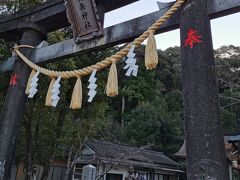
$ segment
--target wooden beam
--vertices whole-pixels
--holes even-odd
[[[161,9],[161,10],[138,18],[118,24],[114,26],[110,27],[104,29],[105,36],[99,39],[77,45],[75,44],[73,39],[67,40],[59,43],[35,50],[31,57],[35,63],[45,63],[52,62],[55,60],[59,60],[81,54],[87,51],[100,49],[113,46],[119,44],[128,42],[132,40],[136,37],[143,33],[151,24],[163,14],[165,13],[167,9]],[[208,0],[208,13],[210,18],[212,19],[235,13],[240,11],[240,0]],[[178,11],[174,16],[170,19],[156,32],[157,34],[179,28],[179,17],[180,15]],[[14,62],[14,58],[10,58],[0,65],[0,72],[10,71]]]
[[[26,10],[18,12],[12,15],[5,16],[1,16],[0,21],[0,37],[7,40],[14,41],[20,39],[25,26],[27,26],[30,18],[31,22],[43,28],[46,32],[50,32],[70,25],[68,22],[66,15],[66,8],[63,0],[52,0],[35,7],[30,8]],[[105,12],[108,12],[126,5],[135,2],[139,0],[115,0],[113,4],[111,0],[96,0],[97,5],[103,7]]]

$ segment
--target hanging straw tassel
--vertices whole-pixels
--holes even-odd
[[[49,86],[46,98],[45,103],[46,106],[52,106],[52,102],[51,98],[52,94],[51,91],[53,88],[53,86],[56,80],[55,78],[52,78],[51,82]]]
[[[117,63],[113,62],[110,68],[107,84],[106,88],[106,92],[107,96],[112,97],[116,96],[117,94],[118,96],[118,78],[116,64]]]
[[[29,94],[30,92],[29,93],[31,86],[31,81],[33,77],[36,73],[36,71],[37,70],[33,69],[29,77],[27,85],[25,92],[25,94]]]
[[[80,109],[82,105],[82,86],[81,79],[82,78],[78,77],[74,87],[71,100],[70,107],[72,109]]]
[[[145,63],[146,69],[154,69],[158,63],[158,54],[157,50],[156,43],[153,32],[150,32],[147,42],[145,53]]]

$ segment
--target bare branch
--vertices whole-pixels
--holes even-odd
[[[117,159],[113,159],[115,160],[113,161],[108,160],[110,161],[106,163],[104,163],[108,165],[107,169],[101,173],[101,174],[96,177],[96,180],[98,180],[103,177],[106,173],[114,167],[118,165],[124,160],[128,160],[129,158],[130,157],[142,151],[143,150],[147,149],[147,148],[151,147],[151,145],[148,145],[144,146],[140,148],[135,151],[134,152],[130,151],[124,154],[124,153],[120,155]]]
[[[236,103],[232,103],[225,106],[221,107],[221,109],[224,109],[233,105],[240,104],[240,102],[234,102]]]
[[[230,82],[226,81],[222,79],[218,78],[218,80],[230,86],[235,87],[240,87],[240,85]]]
[[[240,102],[240,99],[232,97],[225,96],[221,95],[219,95],[219,97],[227,99],[234,100],[238,102]]]

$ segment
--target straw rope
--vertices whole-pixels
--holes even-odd
[[[115,54],[109,57],[108,57],[101,61],[95,64],[81,69],[70,71],[59,71],[49,70],[45,68],[39,66],[32,62],[22,54],[19,50],[19,48],[34,48],[34,47],[26,45],[21,45],[17,46],[14,48],[14,52],[29,66],[33,69],[40,72],[40,73],[44,74],[53,78],[60,76],[62,78],[80,77],[85,76],[91,74],[94,69],[99,70],[106,68],[114,62],[116,62],[120,61],[123,57],[127,55],[130,49],[132,44],[135,44],[136,47],[140,47],[140,46],[144,40],[148,38],[149,34],[152,32],[153,34],[159,29],[161,25],[169,19],[181,6],[186,0],[177,0],[175,4],[161,17],[153,24],[141,35],[132,42],[134,43],[129,43],[126,47],[122,49]]]

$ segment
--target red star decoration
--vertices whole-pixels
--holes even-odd
[[[10,83],[9,84],[14,86],[17,85],[17,81],[18,75],[15,73],[11,75]]]
[[[196,30],[192,28],[191,28],[188,30],[187,37],[184,43],[184,47],[188,46],[189,45],[192,50],[194,43],[199,43],[203,42],[199,39],[201,39],[201,36],[197,34],[197,30]]]

